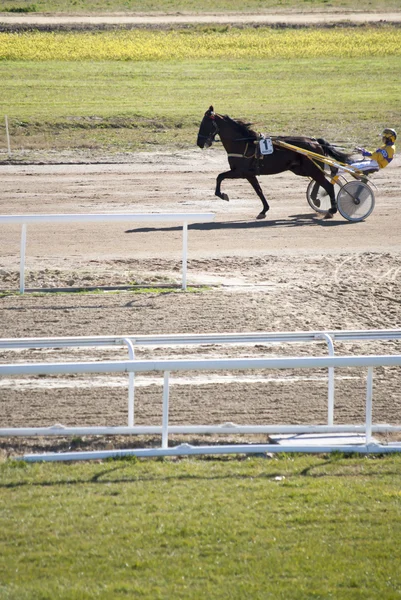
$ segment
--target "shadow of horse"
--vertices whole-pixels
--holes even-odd
[[[309,226],[310,227],[333,227],[347,225],[351,224],[347,221],[343,220],[326,220],[313,213],[291,215],[285,219],[281,219],[258,221],[253,221],[243,220],[200,223],[188,224],[188,230],[206,231],[225,230],[258,229],[261,228],[276,228],[299,227]],[[145,233],[162,231],[167,232],[182,231],[182,225],[177,226],[155,227],[140,227],[133,229],[126,230],[125,233]]]

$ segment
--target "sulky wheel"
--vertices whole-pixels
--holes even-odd
[[[324,214],[328,212],[331,206],[330,198],[325,189],[312,179],[307,188],[306,194],[308,203],[312,209],[318,213]]]
[[[354,222],[360,221],[367,218],[370,215],[374,208],[375,202],[374,194],[371,188],[366,184],[360,181],[352,181],[345,184],[338,193],[337,198],[337,204],[340,214],[349,221]]]

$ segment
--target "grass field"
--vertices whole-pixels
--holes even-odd
[[[0,562],[0,595],[1,599],[108,598],[178,599],[225,598],[279,599],[332,598],[348,600],[363,598],[396,599],[401,593],[401,546],[401,457],[369,458],[347,458],[340,455],[299,457],[199,460],[134,460],[69,465],[45,464],[27,465],[10,461],[0,464],[1,545]]]
[[[377,133],[385,126],[400,127],[401,100],[401,30],[392,27],[379,29],[276,32],[272,30],[204,30],[196,28],[186,32],[131,32],[84,34],[0,34],[0,76],[3,84],[0,88],[0,114],[8,115],[13,149],[43,148],[61,150],[68,148],[106,148],[109,152],[166,147],[186,148],[194,145],[199,122],[210,103],[219,112],[252,121],[259,130],[272,134],[302,134],[320,136],[347,144],[377,144]],[[33,60],[29,52],[37,52],[39,40],[56,40],[49,60],[49,48],[41,54],[48,60]],[[135,48],[142,47],[140,59],[121,60],[121,51],[128,52],[125,35]],[[0,120],[0,144],[6,149],[5,126]],[[66,51],[67,39],[69,47],[85,59],[76,60]],[[108,49],[109,59],[99,60],[98,48]],[[206,40],[209,45],[209,59],[203,55]],[[177,39],[182,45],[178,58]],[[308,54],[300,58],[300,47]],[[159,55],[154,57],[156,39]],[[187,56],[191,47],[194,55]]]
[[[246,0],[242,1],[234,0],[85,0],[0,0],[0,12],[44,12],[75,13],[84,12],[89,13],[102,12],[106,13],[117,12],[163,12],[172,13],[188,11],[197,13],[208,12],[257,12],[275,10],[295,9],[300,11],[311,10],[324,10],[336,8],[342,10],[361,10],[361,5],[355,0],[303,0],[300,4],[299,0]],[[392,9],[400,9],[399,0],[370,0],[368,5],[363,7],[367,10],[381,10],[388,11]]]
[[[362,59],[334,61],[324,59],[252,61],[194,61],[138,63],[90,62],[64,63],[0,62],[0,74],[3,84],[0,90],[0,112],[9,118],[13,148],[34,148],[105,147],[128,151],[168,147],[183,148],[194,146],[199,123],[206,109],[212,104],[218,112],[254,122],[257,129],[270,134],[304,134],[325,137],[348,144],[376,144],[378,131],[384,126],[400,127],[401,67],[398,56],[385,59]],[[4,121],[0,133],[5,148]]]

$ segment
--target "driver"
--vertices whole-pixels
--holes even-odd
[[[385,128],[382,133],[382,137],[383,145],[378,148],[375,152],[371,152],[363,148],[355,148],[360,152],[361,152],[365,160],[353,162],[351,166],[363,171],[368,171],[372,172],[386,167],[393,159],[395,152],[395,143],[397,136],[396,130],[389,128]]]

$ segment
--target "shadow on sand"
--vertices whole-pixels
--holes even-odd
[[[301,214],[291,215],[287,219],[263,220],[258,221],[256,220],[226,221],[188,224],[188,230],[209,231],[228,229],[236,230],[243,229],[276,228],[298,227],[309,226],[333,227],[347,225],[351,223],[336,215],[333,219],[325,220],[323,216],[312,213]],[[142,233],[160,231],[178,231],[182,230],[182,224],[177,226],[155,227],[142,227],[126,230],[125,233]]]

